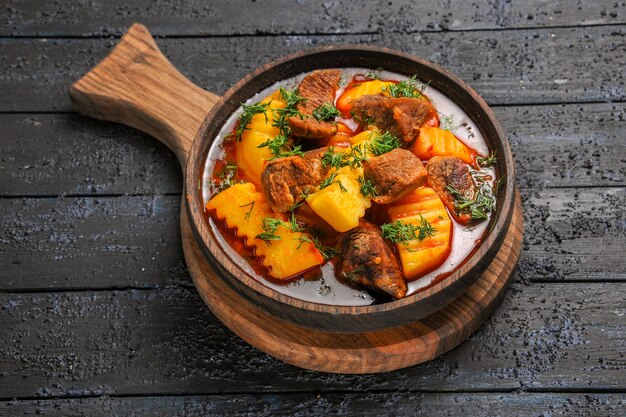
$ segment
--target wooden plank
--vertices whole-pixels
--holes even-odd
[[[237,416],[265,416],[356,415],[364,417],[386,415],[392,410],[393,416],[437,416],[445,412],[447,416],[461,416],[484,417],[499,416],[522,417],[548,415],[552,416],[565,415],[572,417],[595,415],[610,417],[621,417],[626,411],[626,403],[623,394],[496,393],[394,393],[328,394],[283,394],[143,397],[118,398],[105,396],[99,398],[0,402],[0,417],[39,413],[50,417],[97,416],[148,416],[152,417]]]
[[[537,29],[503,31],[453,32],[414,34],[390,34],[331,36],[273,36],[161,39],[159,45],[175,66],[200,86],[220,95],[243,76],[269,60],[315,46],[344,43],[378,45],[398,49],[421,56],[445,67],[470,83],[491,104],[548,103],[625,100],[624,68],[626,64],[625,46],[622,41],[623,29],[615,27],[591,27],[587,28]],[[0,70],[4,75],[0,79],[0,90],[13,99],[0,102],[0,111],[69,111],[68,87],[109,52],[116,42],[111,39],[0,39]]]
[[[174,155],[156,140],[136,130],[118,124],[103,122],[72,114],[32,114],[22,115],[0,114],[0,123],[3,127],[3,133],[0,137],[0,147],[2,151],[0,158],[0,195],[7,196],[14,195],[121,194],[181,193],[183,184],[181,170]]]
[[[523,189],[534,189],[546,187],[571,187],[620,186],[626,185],[626,143],[622,138],[622,132],[626,117],[626,103],[607,103],[605,104],[585,104],[503,107],[493,108],[496,115],[507,132],[516,163],[516,178]]]
[[[190,282],[183,258],[179,227],[180,196],[166,197],[150,197],[43,199],[16,199],[0,201],[0,224],[4,232],[0,242],[2,262],[2,287],[11,289],[44,288],[101,288],[148,287],[184,284],[189,286]]]
[[[144,287],[179,285],[190,285],[181,250],[179,227],[180,196],[154,196],[126,197],[15,199],[0,199],[0,227],[4,232],[0,242],[0,250],[3,267],[0,273],[0,290],[21,290]],[[520,260],[520,275],[526,281],[626,280],[626,265],[622,261],[626,240],[626,222],[623,208],[626,204],[625,188],[566,189],[524,190],[525,230],[524,248]]]
[[[624,4],[606,0],[592,3],[580,1],[573,3],[565,0],[547,2],[539,0],[520,2],[494,2],[480,0],[470,3],[460,0],[443,2],[432,0],[421,1],[419,6],[408,0],[386,2],[375,7],[365,7],[361,4],[352,2],[331,2],[319,0],[294,3],[287,0],[253,2],[218,0],[207,3],[199,1],[163,1],[156,3],[145,0],[135,1],[130,5],[121,1],[97,3],[38,2],[34,0],[9,0],[0,19],[0,36],[100,36],[119,35],[133,22],[138,21],[145,24],[156,34],[165,36],[176,35],[291,34],[320,34],[436,30],[496,29],[507,28],[611,24],[624,23],[626,12]]]
[[[10,294],[0,294],[0,335],[5,342],[0,347],[0,391],[4,398],[58,396],[184,394],[290,392],[372,391],[381,390],[420,390],[431,391],[540,389],[545,390],[623,390],[626,366],[623,355],[623,329],[626,283],[568,284],[527,284],[516,282],[508,292],[502,305],[478,332],[456,349],[431,362],[392,373],[360,376],[320,374],[286,365],[252,348],[236,337],[215,319],[193,289],[133,290],[117,291]]]
[[[3,133],[0,137],[0,147],[3,151],[0,157],[0,196],[27,196],[82,194],[152,194],[181,193],[182,179],[176,158],[167,149],[150,138],[132,129],[68,114],[0,114],[0,123],[3,127]],[[592,104],[504,107],[495,107],[495,112],[508,133],[516,159],[518,181],[522,188],[577,186],[584,187],[626,185],[626,143],[622,139],[621,129],[626,108],[624,103]]]
[[[540,281],[547,280],[626,280],[626,264],[623,259],[626,246],[626,188],[583,189],[559,189],[536,191],[527,190],[524,202],[525,226],[524,246],[520,261],[520,273],[524,279]]]

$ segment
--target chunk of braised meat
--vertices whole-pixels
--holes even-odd
[[[389,152],[363,162],[364,174],[364,180],[370,181],[376,192],[376,196],[372,200],[377,203],[382,204],[387,204],[396,200],[408,194],[420,186],[426,183],[428,175],[421,161],[412,152],[398,148]]]
[[[289,121],[292,135],[299,137],[318,139],[326,138],[334,135],[337,131],[337,127],[336,123],[320,120],[316,120],[312,115],[314,110],[325,104],[333,104],[336,92],[341,76],[341,70],[320,70],[307,75],[302,80],[297,90],[300,96],[307,100],[298,104],[297,109],[304,117],[294,116]]]
[[[261,175],[261,183],[263,191],[273,210],[280,212],[288,211],[305,199],[307,194],[313,191],[323,180],[327,172],[321,161],[325,148],[305,152],[303,156],[294,156],[279,158],[269,161]]]
[[[364,286],[379,291],[396,299],[404,297],[407,291],[407,286],[398,259],[387,242],[383,238],[379,227],[365,220],[361,220],[359,226],[347,232],[342,238],[341,244],[342,250],[341,277],[350,284],[358,286]]]
[[[477,191],[476,187],[468,167],[461,159],[451,156],[437,156],[430,159],[427,164],[428,178],[428,183],[438,194],[449,210],[460,223],[465,224],[471,222],[472,218],[471,214],[467,213],[458,213],[455,206],[455,196],[445,187],[450,186],[457,190],[464,196],[470,199],[474,199]]]
[[[353,101],[353,109],[354,117],[364,125],[372,124],[384,131],[388,131],[395,136],[402,139],[407,142],[415,140],[418,136],[420,127],[426,122],[436,115],[436,111],[432,104],[427,100],[414,98],[394,98],[381,95],[365,95]]]

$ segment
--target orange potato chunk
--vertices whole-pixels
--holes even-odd
[[[476,153],[455,136],[452,132],[437,127],[421,126],[418,138],[411,150],[417,157],[423,160],[427,160],[434,156],[455,156],[459,158],[464,162],[471,165],[475,164]]]
[[[295,232],[284,226],[279,226],[275,233],[280,239],[267,242],[255,237],[264,232],[262,225],[264,218],[276,218],[288,223],[286,216],[281,213],[274,213],[264,195],[256,191],[254,185],[250,183],[245,183],[234,185],[214,196],[206,205],[206,209],[218,220],[224,221],[228,228],[234,230],[237,236],[243,239],[246,246],[254,250],[255,255],[263,258],[263,266],[268,268],[270,276],[280,280],[287,279],[323,263],[324,259],[308,234],[300,232]]]
[[[398,243],[397,247],[404,275],[407,280],[412,280],[418,278],[442,265],[449,255],[452,238],[452,222],[438,194],[431,187],[422,187],[389,206],[388,213],[392,221],[399,221],[420,226],[422,217],[427,220],[435,230],[435,234],[420,241],[411,239],[408,244]]]
[[[341,112],[344,117],[350,117],[350,112],[352,108],[352,102],[356,99],[362,96],[367,95],[382,94],[385,87],[395,83],[391,82],[378,80],[373,80],[369,81],[365,81],[348,87],[339,98],[336,103],[336,108]]]

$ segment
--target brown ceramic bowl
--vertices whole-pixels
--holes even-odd
[[[398,326],[423,318],[444,306],[459,296],[481,273],[490,264],[502,243],[512,217],[514,202],[514,163],[507,139],[492,111],[480,96],[464,82],[444,69],[423,59],[389,49],[358,46],[341,46],[315,49],[295,54],[264,65],[241,80],[225,93],[206,116],[194,140],[187,161],[185,183],[188,196],[187,208],[195,236],[207,260],[225,281],[255,305],[271,314],[300,325],[326,331],[349,332],[370,331]],[[474,122],[492,150],[496,150],[498,157],[497,171],[500,176],[506,175],[506,181],[498,196],[496,211],[490,221],[489,230],[473,253],[449,276],[430,288],[395,301],[367,306],[337,306],[304,301],[276,291],[246,273],[220,246],[212,229],[204,217],[203,199],[197,187],[198,180],[202,178],[206,157],[213,142],[223,125],[239,106],[255,94],[278,81],[317,69],[351,67],[378,68],[406,75],[414,75],[445,95],[458,105]]]

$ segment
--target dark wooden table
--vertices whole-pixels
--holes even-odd
[[[337,415],[566,416],[583,415],[624,416],[626,412],[626,4],[622,1],[540,1],[511,2],[473,1],[379,1],[366,6],[349,1],[310,1],[293,3],[283,0],[189,2],[173,1],[42,2],[5,0],[0,11],[0,416],[40,414],[55,416]],[[197,295],[183,261],[178,224],[182,178],[173,154],[145,135],[121,126],[87,119],[73,113],[66,93],[69,86],[104,56],[133,21],[146,23],[173,64],[200,86],[219,94],[260,64],[285,54],[318,45],[348,43],[381,45],[413,53],[443,65],[474,86],[492,106],[511,137],[524,202],[526,237],[514,284],[492,318],[464,344],[432,362],[388,374],[357,376],[319,374],[286,365],[248,346],[216,320]]]

